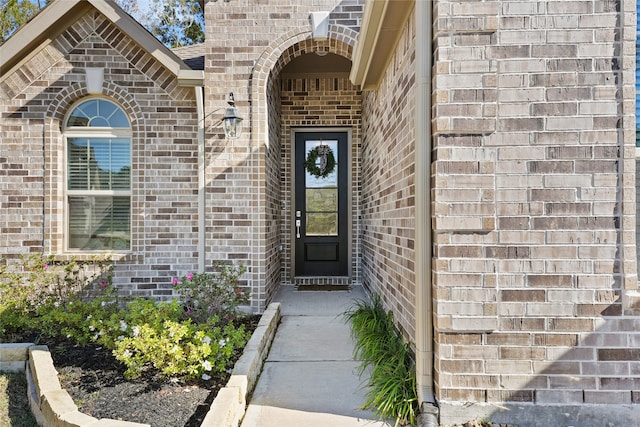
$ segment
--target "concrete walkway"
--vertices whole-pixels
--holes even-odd
[[[354,299],[363,299],[365,295],[361,287],[353,287],[351,291],[296,291],[293,286],[284,286],[273,300],[281,303],[282,319],[263,369],[248,407],[241,427],[348,427],[363,426],[380,427],[389,425],[378,421],[372,412],[358,410],[365,401],[365,390],[357,373],[358,362],[353,360],[353,343],[351,339],[349,326],[341,315],[349,308]]]

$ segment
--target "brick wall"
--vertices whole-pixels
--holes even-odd
[[[633,103],[633,79],[628,77],[633,58],[623,46],[635,32],[635,18],[627,2],[600,1],[463,2],[437,1],[434,7],[434,157],[433,177],[435,322],[437,394],[442,401],[500,402],[505,401],[532,402],[543,404],[638,403],[640,361],[637,356],[639,318],[623,306],[625,293],[637,287],[634,243],[622,230],[635,231],[630,205],[634,170],[632,162],[623,161],[630,138],[630,110],[623,101]]]
[[[2,183],[9,188],[2,192],[2,250],[3,258],[30,251],[63,252],[64,218],[63,175],[64,143],[60,125],[73,103],[85,96],[83,67],[105,67],[105,94],[121,105],[133,122],[132,231],[133,253],[120,260],[115,279],[124,293],[169,297],[171,278],[195,270],[198,263],[198,187],[197,122],[194,89],[178,87],[174,77],[94,11],[76,23],[14,73],[2,77],[3,120]],[[318,48],[350,58],[356,39],[363,6],[363,0],[327,0],[308,2],[239,0],[232,2],[206,2],[205,118],[206,206],[206,265],[219,261],[247,264],[249,271],[243,279],[251,292],[253,307],[260,311],[281,282],[282,210],[282,147],[290,136],[281,137],[280,90],[279,72],[291,59]],[[233,90],[246,128],[238,140],[225,140],[220,121],[227,94]],[[320,10],[330,11],[329,40],[317,41],[310,39],[309,13]],[[333,119],[326,123],[347,123],[357,127],[356,120]],[[27,183],[28,190],[16,188]]]
[[[363,132],[361,168],[362,182],[362,262],[363,285],[381,296],[387,309],[393,310],[396,321],[411,341],[415,335],[415,265],[415,232],[414,140],[415,76],[414,52],[415,24],[410,18],[403,31],[396,50],[379,88],[374,92],[365,92],[363,96]]]
[[[171,278],[197,269],[197,119],[193,89],[179,87],[175,78],[150,55],[145,53],[130,39],[96,12],[89,12],[49,44],[29,58],[19,69],[2,77],[0,82],[2,149],[1,193],[0,198],[1,256],[6,259],[28,252],[42,252],[64,256],[64,193],[65,141],[61,132],[65,116],[76,102],[87,96],[84,81],[84,67],[102,67],[105,71],[104,95],[118,103],[128,115],[132,125],[132,253],[119,261],[114,280],[124,293],[165,298],[171,295]]]
[[[282,132],[279,87],[280,72],[290,60],[305,53],[320,49],[350,58],[350,50],[355,43],[363,5],[363,0],[324,0],[311,2],[238,0],[231,2],[205,2],[207,57],[205,62],[206,82],[205,92],[206,112],[213,112],[223,104],[227,92],[233,91],[242,114],[246,118],[248,130],[230,146],[223,141],[221,128],[214,126],[218,116],[209,116],[207,144],[213,152],[207,166],[208,197],[206,206],[223,205],[224,209],[208,209],[207,252],[209,259],[229,260],[229,253],[249,265],[249,272],[246,276],[256,310],[263,308],[281,282],[289,280],[280,273],[281,263],[287,263],[288,253],[279,253],[279,247],[288,238],[279,231],[286,227],[287,215],[280,209],[285,171],[288,166],[283,160],[284,148],[289,142],[289,135]],[[310,38],[309,14],[313,11],[330,11],[329,40],[316,42]],[[233,222],[238,215],[247,218],[250,225],[246,227]],[[231,178],[235,185],[228,185]]]

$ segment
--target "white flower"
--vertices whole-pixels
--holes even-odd
[[[221,347],[224,347],[226,345],[227,341],[224,339],[222,339],[218,341],[218,345]]]
[[[122,335],[121,335],[116,338],[120,341],[124,340],[125,337]]]
[[[88,329],[91,331],[94,331],[95,329],[96,328],[92,325],[89,325]]]
[[[201,341],[205,344],[210,344],[211,342],[211,338],[208,336],[204,336],[203,340]]]
[[[71,334],[67,334],[66,336],[67,338],[71,338]]]
[[[207,360],[205,360],[202,364],[203,368],[207,371],[210,371],[212,368],[211,363]]]
[[[104,301],[102,301],[101,304],[102,307],[106,306],[107,303]]]
[[[169,352],[174,353],[178,352],[179,348],[177,345],[173,345],[175,346],[171,349],[171,351]]]
[[[92,317],[92,315],[88,315],[86,319],[86,321],[89,321]]]
[[[203,374],[201,378],[206,381],[210,380],[211,378],[212,377],[206,374]]]
[[[131,353],[128,349],[123,352],[123,357],[127,358],[131,357]]]
[[[134,326],[132,329],[132,333],[134,337],[137,337],[139,334],[140,330],[138,326]]]
[[[126,322],[122,320],[120,322],[120,330],[122,331],[126,331],[128,326]]]

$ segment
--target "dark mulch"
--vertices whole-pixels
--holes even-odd
[[[176,382],[150,374],[135,380],[125,380],[124,375],[125,369],[107,349],[97,346],[80,346],[61,340],[24,336],[22,342],[35,342],[49,347],[62,387],[68,391],[81,412],[100,419],[105,418],[149,424],[153,427],[193,427],[200,426],[220,388],[225,387],[230,374],[215,376],[206,381],[200,379]],[[253,331],[259,320],[259,316],[252,316],[244,322],[248,331]],[[236,360],[241,354],[240,350],[236,356]]]
[[[155,427],[191,427],[200,426],[218,390],[226,384],[229,375],[213,377],[210,381],[197,380],[186,382],[174,382],[151,375],[147,375],[135,380],[125,380],[123,375],[125,369],[113,356],[109,350],[94,346],[80,347],[62,343],[52,343],[49,347],[62,387],[68,391],[81,412],[97,418],[106,418],[150,424]]]

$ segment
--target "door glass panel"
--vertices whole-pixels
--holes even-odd
[[[326,145],[331,149],[335,160],[335,166],[333,171],[325,177],[317,177],[306,171],[305,176],[305,181],[306,187],[320,188],[335,187],[337,188],[338,180],[338,166],[339,162],[338,155],[338,141],[334,140],[327,141],[313,140],[307,140],[305,143],[305,159],[307,158],[310,151],[320,145]],[[320,161],[320,155],[316,161],[316,165],[319,165]]]
[[[324,188],[320,189],[316,188],[306,188],[306,210],[312,212],[337,212],[338,208],[338,192],[337,188]]]
[[[327,146],[331,149],[335,162],[334,169],[324,177],[317,177],[305,170],[306,228],[305,232],[307,236],[336,236],[338,233],[338,140],[323,141],[317,140],[307,140],[305,143],[305,158],[307,158],[311,150],[321,145]],[[316,166],[320,167],[321,157],[319,155],[316,161]]]
[[[306,236],[333,236],[338,234],[338,212],[327,212],[325,213],[306,213]]]

